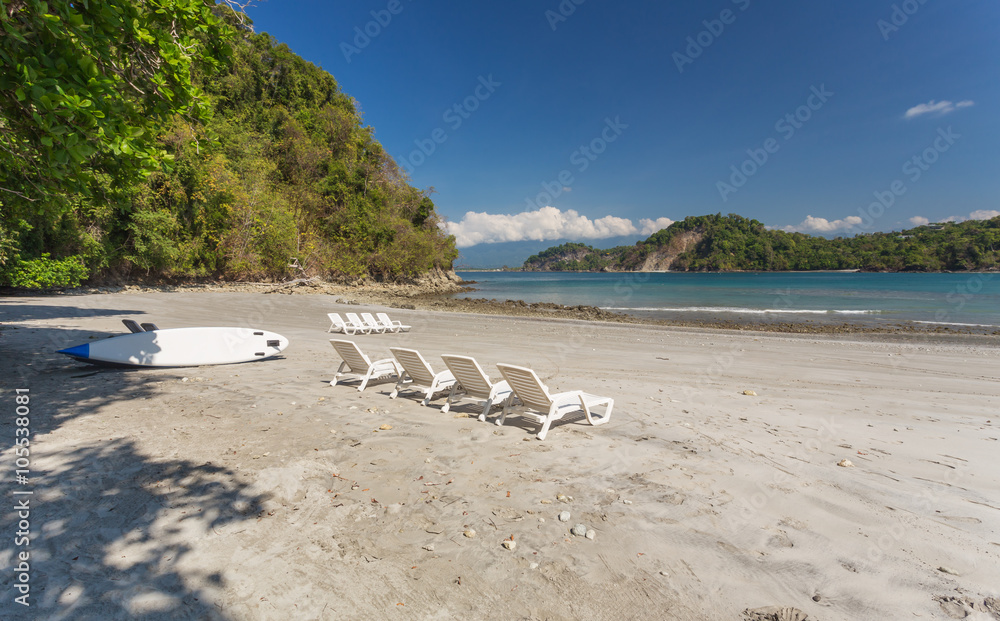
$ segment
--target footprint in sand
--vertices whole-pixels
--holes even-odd
[[[810,620],[810,617],[805,613],[795,608],[771,606],[761,608],[743,610],[744,621],[815,621],[815,619]]]
[[[968,598],[964,598],[949,596],[939,596],[934,598],[939,604],[944,612],[950,617],[954,619],[965,619],[974,613],[986,613],[990,615],[994,618],[1000,620],[1000,599],[994,598],[986,598],[980,603]]]

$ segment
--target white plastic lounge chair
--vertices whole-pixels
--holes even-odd
[[[365,326],[368,327],[371,332],[378,333],[383,333],[387,331],[387,329],[379,323],[371,313],[361,313],[361,317]]]
[[[367,334],[371,332],[371,329],[367,326],[363,322],[356,313],[345,313],[347,320],[347,324],[357,332]]]
[[[358,331],[354,327],[349,325],[338,313],[328,313],[327,315],[331,322],[328,332],[336,332],[348,334],[353,334]]]
[[[593,425],[605,424],[610,418],[614,403],[612,398],[594,395],[580,391],[570,391],[552,395],[533,370],[528,368],[505,364],[497,364],[497,367],[513,391],[505,403],[503,412],[496,420],[496,425],[503,425],[507,414],[517,409],[520,414],[533,419],[542,424],[536,438],[543,441],[552,422],[567,414],[582,410],[588,422]],[[605,412],[601,417],[591,412],[593,407],[605,406]]]
[[[483,410],[478,419],[484,422],[493,404],[500,405],[510,395],[511,389],[507,381],[502,380],[494,384],[482,369],[475,359],[466,356],[452,355],[441,355],[444,362],[457,380],[454,384],[442,411],[446,412],[450,409],[451,405],[461,399],[462,395],[479,400],[483,405]]]
[[[345,340],[331,339],[329,340],[343,360],[333,380],[329,383],[335,387],[342,377],[362,380],[358,390],[362,392],[370,380],[387,378],[401,375],[402,369],[393,357],[372,362],[358,347],[354,342]]]
[[[377,313],[376,315],[381,324],[389,330],[395,332],[410,331],[411,326],[402,324],[400,321],[390,319],[386,313]]]
[[[397,348],[389,348],[393,355],[402,366],[403,370],[395,387],[389,397],[394,399],[402,389],[421,389],[426,393],[421,405],[427,406],[434,393],[449,389],[456,381],[450,370],[435,373],[419,352],[411,349]]]

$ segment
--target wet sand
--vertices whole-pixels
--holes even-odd
[[[0,298],[2,381],[8,415],[2,418],[8,501],[0,519],[3,598],[0,617],[16,619],[336,619],[431,618],[566,619],[597,618],[702,619],[788,618],[833,619],[1000,619],[1000,470],[995,466],[1000,442],[1000,342],[992,337],[797,335],[346,305],[343,295],[267,295],[239,291],[148,293]],[[593,428],[577,416],[555,423],[544,441],[535,440],[536,424],[512,415],[503,427],[478,421],[471,401],[442,414],[443,396],[423,408],[413,392],[389,399],[393,383],[329,386],[340,360],[328,341],[326,312],[382,310],[414,327],[407,334],[350,336],[372,358],[389,357],[389,346],[415,347],[438,371],[444,352],[474,356],[495,379],[497,361],[531,366],[554,391],[581,389],[616,399],[611,423]],[[278,332],[292,341],[281,357],[247,364],[181,369],[103,369],[55,355],[56,349],[123,332],[123,317],[170,327],[213,325],[251,326]],[[13,483],[15,388],[30,389],[31,471],[27,484]],[[16,546],[12,491],[31,491],[31,546]],[[16,553],[30,550],[30,610],[15,603]],[[579,523],[596,532],[593,540],[569,533]]]

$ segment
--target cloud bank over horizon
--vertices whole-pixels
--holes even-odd
[[[843,219],[831,220],[824,218],[808,215],[802,222],[796,225],[789,225],[782,227],[774,227],[787,232],[797,232],[809,234],[852,233],[862,232],[863,219],[858,216],[849,216]],[[1000,211],[994,210],[976,210],[965,216],[954,215],[935,221],[940,222],[961,222],[969,220],[988,220],[1000,215]],[[916,227],[930,224],[931,220],[923,216],[915,216],[908,219],[909,223]]]
[[[863,223],[862,217],[856,216],[849,216],[843,219],[831,220],[824,218],[808,215],[799,225],[789,225],[779,228],[786,232],[798,232],[810,234],[819,234],[853,230]]]
[[[482,244],[529,241],[578,240],[593,240],[632,235],[649,236],[672,225],[675,221],[664,216],[654,219],[641,218],[635,223],[629,219],[610,215],[592,219],[572,209],[564,211],[547,205],[537,210],[511,214],[493,214],[469,211],[459,222],[443,222],[442,227],[447,233],[455,236],[457,248],[466,248]],[[870,219],[866,228],[863,217],[853,216],[831,220],[826,218],[807,215],[803,222],[793,225],[767,227],[791,233],[796,232],[814,235],[847,234],[851,235],[872,229]],[[934,220],[936,222],[961,222],[969,220],[985,220],[1000,216],[999,210],[977,210],[965,215],[954,215]],[[923,216],[912,216],[905,221],[915,227],[929,224],[933,220]]]
[[[609,215],[596,219],[591,219],[571,209],[564,211],[554,207],[546,206],[534,211],[527,211],[516,214],[490,214],[483,212],[467,212],[459,222],[444,222],[443,227],[447,233],[455,236],[457,248],[464,248],[480,244],[525,241],[544,241],[564,239],[599,239],[636,234],[649,235],[674,223],[670,218],[640,219],[638,226],[629,219]]]

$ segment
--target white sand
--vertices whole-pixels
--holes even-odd
[[[374,384],[360,394],[352,386],[328,386],[340,360],[327,340],[325,312],[386,309],[333,304],[334,297],[215,293],[154,293],[0,299],[5,482],[0,551],[3,619],[483,619],[743,619],[745,610],[787,606],[818,620],[1000,618],[1000,340],[848,340],[395,310],[388,312],[414,328],[402,335],[351,336],[371,358],[387,357],[389,346],[416,347],[437,370],[442,352],[473,355],[495,379],[497,361],[532,366],[554,391],[580,389],[616,398],[611,423],[592,428],[576,416],[555,424],[544,442],[535,439],[536,424],[511,416],[504,427],[478,422],[471,402],[441,414],[442,397],[423,408],[411,393],[390,401],[391,383]],[[292,342],[281,358],[240,365],[161,370],[115,370],[86,366],[53,351],[123,330],[122,317],[154,322],[162,328],[204,325],[254,326],[283,334]],[[11,491],[31,489],[31,609],[14,603],[16,517]],[[14,485],[14,388],[31,389],[31,482]],[[596,531],[594,541],[568,533],[579,522]],[[513,535],[514,551],[500,546]]]

